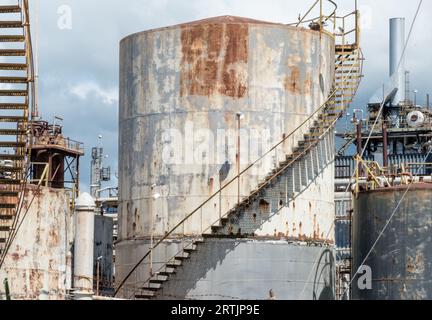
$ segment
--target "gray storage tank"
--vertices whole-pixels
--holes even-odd
[[[431,247],[432,243],[431,231],[432,227],[432,184],[417,183],[411,186],[410,190],[406,193],[408,186],[400,186],[373,191],[361,192],[355,202],[355,210],[353,218],[353,271],[356,272],[370,250],[405,193],[405,197],[386,230],[367,260],[365,264],[372,272],[372,289],[361,290],[358,285],[358,275],[352,285],[352,294],[354,300],[427,300],[432,299],[432,251]],[[362,278],[361,284],[365,284]]]
[[[335,44],[333,36],[312,30],[236,17],[218,17],[191,23],[134,34],[122,40],[120,57],[119,228],[119,242],[116,248],[116,278],[119,282],[148,250],[151,242],[161,238],[188,214],[248,165],[294,130],[326,101],[334,86]],[[273,187],[242,221],[234,222],[236,235],[253,234],[252,238],[238,240],[228,231],[205,243],[196,254],[164,289],[165,298],[222,297],[238,296],[247,299],[265,299],[272,288],[279,299],[308,299],[333,296],[334,268],[333,236],[329,238],[330,248],[322,248],[334,221],[334,169],[331,164],[334,154],[333,136],[330,131],[327,137]],[[196,215],[171,235],[171,239],[153,253],[153,263],[161,266],[182,245],[176,240],[196,236],[236,205],[239,196],[237,185],[233,183],[212,204],[212,209]],[[239,197],[247,196],[274,167],[273,161],[261,165],[259,171],[242,178]],[[283,145],[283,151],[274,157],[282,158],[289,154],[308,130],[299,131]],[[143,264],[125,287],[145,281],[150,274],[149,265]],[[294,192],[297,196],[294,202],[284,203]],[[236,146],[240,135],[241,141],[240,149]],[[257,223],[257,214],[264,218]],[[263,263],[269,263],[269,268],[263,268]]]

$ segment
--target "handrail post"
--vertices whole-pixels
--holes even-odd
[[[320,37],[322,36],[323,28],[323,0],[320,0]]]

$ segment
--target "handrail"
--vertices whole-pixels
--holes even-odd
[[[333,11],[330,15],[326,16],[325,17],[322,13],[322,4],[323,0],[316,0],[315,2],[306,13],[299,21],[300,22],[296,23],[296,27],[304,23],[311,22],[316,21],[314,20],[320,19],[320,21],[322,21],[326,22],[334,16],[336,19],[336,13],[338,8],[337,4],[334,1],[330,0],[326,0],[334,6],[334,10]],[[316,18],[313,18],[309,20],[305,20],[307,16],[308,16],[317,5],[319,2],[320,4],[320,17]],[[324,21],[323,18],[327,18]],[[294,25],[294,22],[293,24],[290,25]]]
[[[138,268],[152,253],[160,245],[166,240],[188,220],[201,210],[202,211],[203,207],[211,201],[223,191],[237,181],[247,172],[253,167],[283,144],[296,133],[303,129],[304,125],[308,123],[312,120],[315,121],[315,116],[316,116],[328,107],[328,105],[332,100],[340,89],[336,88],[329,96],[321,106],[317,109],[293,131],[258,159],[252,163],[245,169],[238,174],[225,185],[216,192],[183,219],[160,239],[151,248],[127,275],[119,285],[115,292],[114,296],[116,296],[130,277]],[[280,170],[274,175],[259,189],[247,197],[247,200],[267,185],[278,175],[285,170],[300,158],[316,144],[312,142],[310,146],[282,169]],[[204,230],[198,238],[202,238],[202,235],[209,230],[218,222],[223,218],[229,215],[232,209],[230,209],[226,213]],[[349,77],[356,69],[354,64],[349,71],[345,74],[345,79]],[[181,251],[175,256],[166,262],[168,262],[177,256]],[[326,132],[331,128],[330,124]],[[333,122],[336,123],[338,118]],[[278,167],[278,162],[275,167]],[[358,84],[359,86],[360,81],[359,79]]]
[[[323,13],[323,0],[317,0],[309,9],[303,17],[299,18],[298,22],[287,24],[289,26],[293,26],[298,27],[303,24],[310,23],[315,23],[319,24],[319,30],[321,33],[325,32],[329,32],[335,36],[342,37],[343,41],[343,44],[345,44],[345,37],[355,32],[355,43],[359,43],[359,27],[359,12],[357,9],[357,1],[355,1],[355,10],[343,16],[338,16],[337,14],[338,6],[334,1],[330,0],[325,0],[329,3],[334,7],[333,11],[327,15]],[[346,20],[353,15],[355,18],[353,29],[348,32],[345,32]],[[314,17],[309,19],[306,19],[316,7],[320,3],[320,9],[319,16]],[[329,21],[331,20],[333,27],[333,31],[327,31],[325,28],[325,22]],[[341,28],[342,33],[336,33],[338,21],[341,21]]]

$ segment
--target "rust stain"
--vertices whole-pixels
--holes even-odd
[[[181,34],[182,52],[181,75],[180,74],[181,88],[180,93],[182,97],[189,96],[211,96],[216,94],[220,94],[233,98],[243,98],[247,92],[246,74],[248,58],[248,44],[249,30],[248,25],[236,24],[214,24],[202,25],[198,24],[193,26],[183,26]]]
[[[270,208],[270,204],[266,201],[263,199],[261,199],[259,203],[259,207],[260,211],[261,214],[266,213],[268,212]]]
[[[50,246],[54,247],[59,245],[60,241],[59,236],[55,230],[50,230],[49,233],[49,246]]]
[[[319,234],[319,230],[317,233],[317,216],[315,213],[313,220],[313,239],[314,239],[318,238]]]
[[[301,94],[300,88],[301,89],[299,81],[300,81],[300,71],[298,67],[296,66],[290,66],[289,69],[289,76],[288,74],[285,80],[285,86],[286,90],[294,94]]]
[[[418,252],[415,258],[415,259],[411,257],[408,258],[407,267],[408,268],[406,268],[409,273],[419,274],[424,272],[425,268],[423,254]]]
[[[290,65],[288,68],[288,74],[285,78],[285,82],[284,85],[286,90],[292,94],[299,95],[306,95],[311,93],[312,89],[312,85],[313,83],[311,73],[307,71],[306,75],[303,75],[298,66]]]

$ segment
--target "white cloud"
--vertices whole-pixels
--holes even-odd
[[[70,88],[70,92],[81,99],[85,100],[91,96],[95,96],[99,99],[101,99],[104,104],[111,105],[118,103],[118,89],[114,88],[104,89],[98,84],[94,82],[84,82],[75,85]]]

